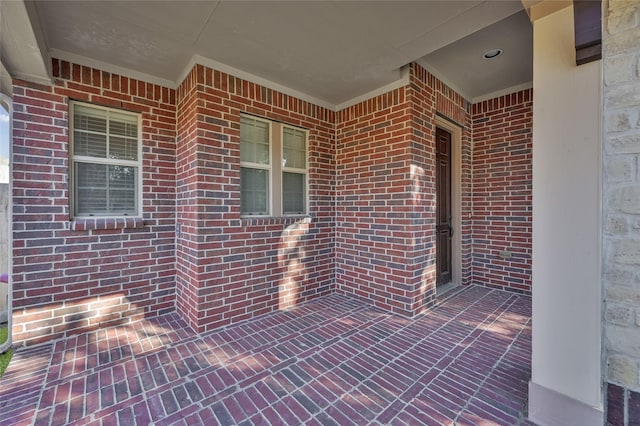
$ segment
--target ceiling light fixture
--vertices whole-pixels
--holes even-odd
[[[495,58],[499,56],[503,53],[503,50],[501,49],[492,49],[488,51],[487,51],[483,54],[483,58],[486,59],[491,59]]]

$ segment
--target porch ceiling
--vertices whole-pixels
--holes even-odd
[[[511,87],[529,83],[531,79],[531,27],[520,0],[500,1],[477,1],[344,1],[257,2],[209,1],[36,1],[30,15],[32,33],[43,33],[46,55],[96,66],[175,87],[195,62],[227,67],[288,88],[322,104],[334,107],[402,79],[401,67],[416,59],[471,100]],[[482,53],[491,48],[503,48],[503,56],[493,61],[482,60]],[[27,75],[17,63],[3,61],[10,73]]]

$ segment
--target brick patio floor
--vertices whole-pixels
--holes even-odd
[[[461,424],[527,424],[525,411],[530,370],[531,323],[530,297],[479,287],[467,287],[421,317],[410,320],[387,314],[351,298],[333,295],[223,329],[199,335],[190,330],[176,314],[92,332],[17,351],[0,385],[0,424],[83,424],[126,425],[154,423],[158,425],[231,424],[341,424]]]

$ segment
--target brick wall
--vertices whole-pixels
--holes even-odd
[[[603,162],[604,166],[603,193],[603,261],[604,331],[603,340],[607,390],[607,422],[612,425],[640,424],[640,301],[640,239],[638,231],[640,220],[640,176],[638,172],[638,161],[640,154],[640,55],[640,6],[639,2],[605,1],[603,35],[604,114]]]
[[[336,283],[338,291],[363,298],[381,308],[405,315],[411,315],[413,284],[413,273],[410,269],[410,260],[413,250],[411,240],[413,236],[411,214],[411,105],[407,96],[407,88],[403,87],[347,108],[337,113],[336,135]]]
[[[421,141],[423,154],[418,155],[414,161],[422,164],[423,169],[428,170],[429,181],[425,182],[429,189],[435,182],[431,169],[435,166],[435,131],[437,117],[460,129],[459,141],[452,134],[452,149],[459,152],[459,158],[452,161],[459,162],[458,169],[459,175],[459,212],[452,212],[460,217],[459,229],[454,229],[454,233],[460,233],[460,262],[461,274],[459,278],[462,285],[470,285],[472,272],[471,261],[471,246],[472,224],[471,214],[472,204],[471,194],[472,188],[472,157],[471,104],[458,93],[436,78],[419,65],[412,63],[412,95],[414,110],[414,132],[417,140]],[[432,228],[427,228],[427,238],[431,238],[434,234]],[[432,210],[435,210],[435,199],[430,206],[424,206]],[[429,219],[435,222],[435,215]],[[452,175],[456,174],[456,170],[452,170]],[[435,256],[435,252],[431,252],[431,256]],[[419,150],[414,153],[418,154]]]
[[[472,196],[473,225],[472,240],[472,282],[481,285],[531,293],[532,215],[532,89],[473,104],[473,137]]]
[[[198,180],[198,171],[202,169],[198,151],[198,99],[196,95],[197,86],[192,73],[178,89],[176,95],[177,117],[177,138],[176,143],[179,148],[176,154],[176,286],[176,304],[177,310],[181,315],[193,328],[197,329],[201,315],[198,310],[200,301],[198,296],[200,267],[198,257],[199,229]]]
[[[412,64],[410,70],[410,83],[409,94],[411,102],[412,135],[411,154],[411,199],[410,197],[413,240],[412,253],[414,260],[409,267],[413,266],[414,294],[412,313],[417,313],[422,309],[433,305],[435,301],[436,263],[436,237],[435,233],[436,205],[435,177],[436,169],[435,144],[435,127],[434,123],[438,94],[434,86],[436,80],[420,66]]]
[[[411,316],[432,305],[435,299],[435,157],[434,148],[436,114],[460,124],[463,130],[460,143],[462,176],[461,181],[462,253],[463,273],[462,282],[467,285],[470,274],[470,223],[468,219],[470,205],[470,105],[463,98],[416,64],[412,64],[410,70],[410,85],[376,97],[345,109],[337,113],[336,184],[336,285],[338,291],[366,299],[377,306],[399,314]]]
[[[14,341],[30,344],[95,327],[111,325],[175,310],[174,282],[175,268],[174,245],[175,199],[175,93],[170,89],[62,61],[53,60],[54,86],[42,86],[15,80],[13,84],[13,272]],[[143,220],[84,220],[70,221],[68,177],[68,99],[79,100],[138,112],[142,114],[143,172]]]
[[[477,201],[487,218],[506,208],[494,198],[503,196],[504,184],[513,184],[518,170],[502,165],[503,159],[514,164],[519,151],[494,149],[504,135],[483,129],[495,126],[509,126],[507,132],[518,133],[520,124],[501,118],[500,107],[515,121],[519,109],[501,105],[499,100],[475,106],[480,141],[472,152],[471,104],[419,66],[411,64],[410,84],[335,113],[326,109],[197,64],[176,91],[54,59],[55,84],[52,88],[15,81],[14,172],[14,287],[16,340],[31,343],[100,325],[106,325],[177,309],[195,330],[203,331],[290,306],[333,291],[354,295],[390,311],[411,317],[433,303],[435,295],[434,137],[437,116],[461,127],[457,148],[460,152],[461,282],[465,284],[493,279],[471,267],[472,250],[482,250],[481,239],[505,245],[505,236],[488,227],[473,232],[471,212]],[[75,99],[140,112],[143,119],[143,155],[144,195],[143,219],[69,221],[68,178],[68,99]],[[242,112],[304,128],[309,131],[309,217],[263,218],[240,218],[239,120]],[[481,158],[490,151],[501,161],[472,161],[472,155]],[[481,177],[488,173],[507,173],[512,177],[492,180]],[[516,289],[506,278],[485,283]],[[481,180],[471,179],[476,167]]]
[[[178,170],[177,307],[196,330],[204,331],[279,309],[283,309],[332,291],[334,280],[334,213],[333,209],[334,133],[335,114],[329,110],[197,64],[178,90]],[[240,218],[240,153],[239,130],[241,113],[247,113],[307,129],[309,133],[309,195],[309,218]]]

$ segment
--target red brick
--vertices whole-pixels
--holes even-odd
[[[32,200],[37,200],[41,212],[52,212],[68,208],[68,196],[66,170],[44,167],[41,158],[46,157],[51,165],[58,161],[65,165],[68,159],[68,140],[66,136],[56,143],[51,143],[51,137],[57,133],[64,135],[68,132],[68,97],[119,107],[120,99],[130,99],[109,82],[119,80],[120,76],[54,59],[54,75],[57,79],[55,87],[38,87],[15,80],[16,93],[26,94],[14,98],[14,108],[18,111],[28,111],[32,114],[16,114],[16,119],[25,124],[28,134],[18,126],[14,129],[14,138],[27,136],[29,149],[14,158],[14,192],[31,187],[41,181],[57,186],[55,191],[23,198],[15,196],[14,203],[17,212],[23,207],[33,211]],[[71,299],[93,301],[89,294],[99,294],[103,297],[121,295],[133,297],[134,288],[110,285],[108,275],[92,280],[91,276],[99,277],[100,264],[91,267],[81,266],[77,262],[94,257],[93,246],[88,251],[87,244],[96,242],[90,231],[67,231],[68,215],[15,215],[14,219],[15,229],[25,229],[24,233],[16,236],[16,246],[37,247],[43,242],[40,229],[49,229],[51,244],[63,237],[66,243],[57,247],[66,249],[55,256],[42,256],[39,260],[52,263],[60,275],[79,274],[78,279],[84,278],[84,286],[77,282],[75,290],[52,284],[61,281],[54,272],[39,283],[53,300],[67,301]],[[159,224],[134,229],[118,228],[109,237],[112,244],[128,243],[135,236],[137,245],[119,255],[123,261],[115,261],[120,282],[144,281],[150,284],[152,277],[176,273],[171,262],[151,273],[150,265],[134,266],[136,249],[143,252],[148,248],[160,257],[172,257],[174,253],[172,232],[166,233],[166,243],[157,240]],[[39,317],[48,317],[51,324],[63,323],[55,332],[46,327],[16,337],[23,344],[30,344],[74,332],[76,326],[66,322],[72,320],[58,309],[59,304],[48,305],[32,292],[39,290],[20,291],[28,285],[28,275],[16,274],[14,281],[14,303],[26,314],[14,316],[16,330]],[[145,135],[156,133],[156,125],[170,137],[175,136],[174,117],[166,115],[161,123],[154,120],[146,120],[143,113],[143,141],[145,157],[159,150],[166,158],[175,159],[175,144],[161,144]],[[158,199],[152,189],[154,185],[145,182],[143,192],[144,203],[143,214],[145,222],[156,223],[156,217],[167,217],[162,209],[174,203],[173,198]],[[28,252],[21,253],[16,250],[14,265],[29,264],[32,269],[37,266],[29,258]],[[144,307],[147,315],[157,314],[166,304],[161,301],[152,301]],[[169,175],[163,179],[166,184],[162,190],[175,194],[175,176]],[[174,105],[164,104],[158,107],[169,112],[176,109]],[[151,284],[149,294],[160,290],[159,284]],[[106,97],[98,96],[102,89],[107,87]],[[132,261],[128,266],[125,262],[130,253]],[[88,320],[73,323],[88,325]],[[147,106],[141,105],[136,108],[143,111]],[[96,323],[102,323],[101,318],[95,317]],[[47,228],[40,227],[47,222]],[[55,109],[51,102],[57,103]]]
[[[63,301],[71,295],[83,306],[115,296],[127,310],[103,314],[106,321],[122,320],[130,308],[149,317],[172,308],[172,302],[195,330],[207,330],[338,291],[358,296],[380,307],[404,315],[414,315],[432,303],[434,286],[433,187],[435,165],[433,123],[438,113],[462,125],[462,280],[524,291],[530,289],[530,140],[531,94],[527,91],[473,105],[419,66],[411,64],[411,84],[336,112],[197,64],[176,90],[54,59],[55,86],[49,87],[16,81],[14,89],[14,189],[15,305],[36,316],[60,308],[47,305],[43,297]],[[68,152],[68,98],[124,108],[142,114],[143,156],[143,220],[94,219],[69,223]],[[241,219],[239,213],[239,121],[242,111],[309,129],[309,193],[311,222],[304,229],[308,239],[284,233],[296,220],[289,218]],[[294,268],[291,256],[277,256],[287,244],[298,245],[301,254]],[[24,332],[30,313],[17,319],[16,331]],[[56,257],[33,250],[56,244]],[[84,322],[99,324],[101,313],[93,312]],[[515,253],[513,259],[496,259],[505,248]],[[22,334],[28,344],[44,335]],[[55,264],[56,274],[43,269],[47,262]],[[54,293],[42,293],[31,286],[31,282]]]
[[[530,89],[473,105],[472,119],[474,140],[472,165],[474,222],[483,225],[474,227],[472,237],[472,283],[531,293],[531,264],[532,242],[531,238],[532,210],[532,96]],[[502,259],[501,254],[504,250],[512,253],[511,259]],[[516,130],[521,133],[511,137],[509,132]],[[525,232],[517,232],[520,226]],[[490,251],[483,250],[490,247]]]

